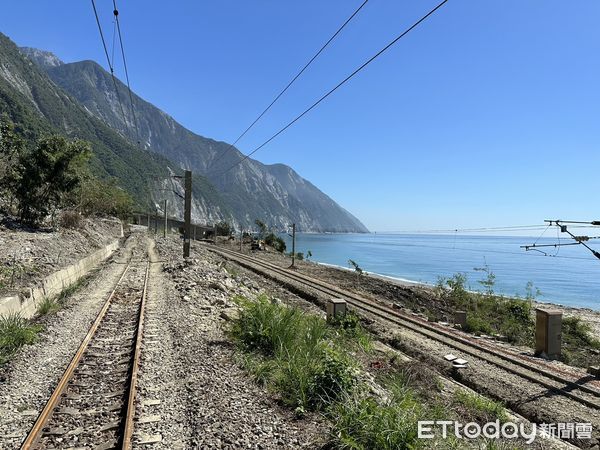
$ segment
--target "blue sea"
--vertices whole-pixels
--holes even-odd
[[[485,273],[473,269],[487,266],[496,276],[495,293],[525,296],[527,283],[531,281],[542,294],[537,300],[577,307],[600,309],[600,260],[580,245],[556,248],[541,248],[547,255],[534,251],[527,252],[519,246],[532,244],[536,237],[498,236],[476,236],[435,234],[388,234],[382,233],[360,234],[319,234],[297,233],[296,251],[306,254],[310,249],[313,261],[349,268],[348,260],[353,259],[365,271],[406,281],[435,284],[440,277],[449,277],[458,272],[467,274],[469,287],[474,290],[484,290],[478,281],[483,279]],[[537,244],[556,244],[557,238],[540,238]],[[600,241],[590,241],[591,247],[600,252]],[[284,234],[288,249],[291,250],[291,238]]]

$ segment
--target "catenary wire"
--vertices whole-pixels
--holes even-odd
[[[406,35],[442,7],[449,0],[443,0],[426,14],[389,43],[335,86],[315,102],[273,135],[237,162],[217,175],[222,175],[248,159],[252,155],[267,145],[317,106],[362,70]]]
[[[360,11],[365,6],[369,0],[364,0],[363,2],[353,13],[337,30],[313,56],[295,76],[291,80],[285,87],[244,131],[239,135],[235,141],[210,164],[209,169],[213,166],[227,154],[250,130],[260,120],[294,83],[304,72],[318,57],[346,26]]]
[[[116,4],[116,0],[113,0],[113,4],[114,8],[113,12],[115,19],[119,40],[123,63],[126,79],[130,103],[134,125],[136,132],[137,139],[138,145],[140,142],[140,135],[134,105],[132,91],[130,86],[130,82],[128,72],[123,42],[121,30],[120,25],[118,9]]]
[[[109,54],[107,48],[104,36],[95,4],[95,0],[91,0],[96,21],[100,35],[104,51],[106,56],[117,98],[120,108],[124,123],[131,137],[131,132],[128,125],[124,111],[119,92],[116,80],[114,73],[114,68],[111,62]]]

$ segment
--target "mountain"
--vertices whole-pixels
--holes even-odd
[[[93,154],[91,162],[93,173],[102,178],[116,178],[119,185],[130,193],[140,208],[154,210],[157,200],[167,197],[170,204],[177,205],[182,202],[175,192],[182,192],[179,180],[169,177],[175,171],[180,172],[178,165],[159,155],[138,148],[102,121],[87,112],[77,100],[55,84],[46,73],[24,56],[10,39],[0,33],[0,113],[7,114],[16,125],[18,130],[30,143],[44,134],[56,132],[75,138],[83,139],[91,143]],[[198,175],[194,181],[194,215],[197,220],[203,219],[210,222],[231,217],[226,205],[215,187],[206,179]],[[47,67],[56,67],[63,63],[51,53],[28,49],[28,51],[38,63],[42,63]]]
[[[37,49],[29,47],[20,47],[21,52],[28,56],[31,59],[39,66],[45,69],[55,67],[64,64],[56,55],[50,52]]]
[[[280,229],[285,228],[291,223],[296,223],[298,230],[316,232],[368,232],[367,228],[355,217],[289,167],[282,164],[266,165],[250,158],[237,165],[233,170],[225,171],[244,157],[239,151],[228,144],[198,135],[182,126],[170,116],[142,98],[133,93],[134,115],[130,105],[128,88],[117,79],[117,94],[110,74],[94,61],[84,61],[72,63],[56,63],[59,59],[44,51],[24,47],[23,52],[42,68],[54,82],[78,101],[88,113],[120,133],[124,137],[146,149],[159,154],[181,167],[203,176],[220,200],[219,206],[212,216],[231,217],[234,224],[246,228],[253,225],[255,219],[259,218],[269,225]],[[118,102],[120,97],[123,107]]]

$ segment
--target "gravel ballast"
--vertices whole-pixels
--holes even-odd
[[[250,298],[256,297],[265,288],[246,276],[228,273],[220,259],[195,244],[190,260],[182,261],[180,242],[173,239],[158,239],[156,258],[167,262],[152,265],[148,296],[147,311],[138,395],[136,442],[155,441],[153,448],[169,449],[186,448],[316,448],[324,442],[327,429],[318,415],[297,420],[292,411],[277,404],[277,399],[256,384],[235,362],[234,351],[224,332],[227,322],[222,318],[235,309],[231,298],[240,295]],[[146,448],[138,443],[135,448]]]
[[[134,235],[126,242],[125,247],[117,251],[114,256],[90,277],[87,284],[65,300],[65,306],[55,314],[38,319],[38,322],[44,326],[44,330],[35,344],[22,347],[9,363],[0,369],[0,448],[5,449],[19,448],[20,444],[24,439],[56,386],[65,369],[80,345],[103,304],[123,271],[124,265],[117,262],[124,262],[130,255],[133,247],[140,245],[141,236]]]

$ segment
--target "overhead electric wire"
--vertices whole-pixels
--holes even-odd
[[[540,255],[533,254],[529,253],[498,250],[485,249],[479,248],[472,248],[457,246],[459,247],[454,248],[450,246],[438,246],[432,245],[395,243],[394,246],[403,247],[412,247],[427,248],[448,250],[461,251],[467,251],[481,253],[509,254],[513,255],[534,256],[544,256],[556,258],[566,259],[583,260],[594,261],[594,259],[592,258],[569,256],[557,256],[544,254]]]
[[[548,230],[548,226],[543,225],[523,225],[507,226],[491,227],[469,228],[436,229],[426,230],[403,230],[393,231],[396,233],[402,233],[409,234],[407,233],[420,234],[449,233],[481,232],[515,231],[535,231],[544,229]]]
[[[285,87],[258,116],[237,138],[229,147],[214,160],[209,167],[209,169],[226,155],[248,132],[271,108],[279,99],[294,83],[336,37],[346,26],[360,11],[367,3],[370,0],[364,0],[363,2],[353,13],[337,30],[325,43],[317,52],[291,80]]]
[[[114,68],[111,62],[107,48],[104,36],[95,4],[95,0],[91,0],[92,5],[101,39],[102,43],[109,67],[113,83],[123,119],[131,137],[131,133],[129,129],[120,96],[117,85],[116,78],[114,74]]]
[[[402,38],[442,7],[449,0],[443,0],[426,14],[389,43],[355,70],[353,72],[322,96],[314,103],[268,139],[249,153],[245,155],[242,159],[231,166],[218,175],[222,175],[240,164],[272,141],[322,102],[348,81],[361,71],[382,54],[395,44]]]
[[[130,86],[130,82],[128,72],[124,48],[122,36],[118,14],[118,9],[116,4],[116,0],[113,0],[113,4],[114,8],[113,13],[114,15],[118,33],[120,46],[127,85],[131,108],[134,125],[136,132],[137,139],[138,145],[140,142],[140,137],[134,105],[132,91]]]

